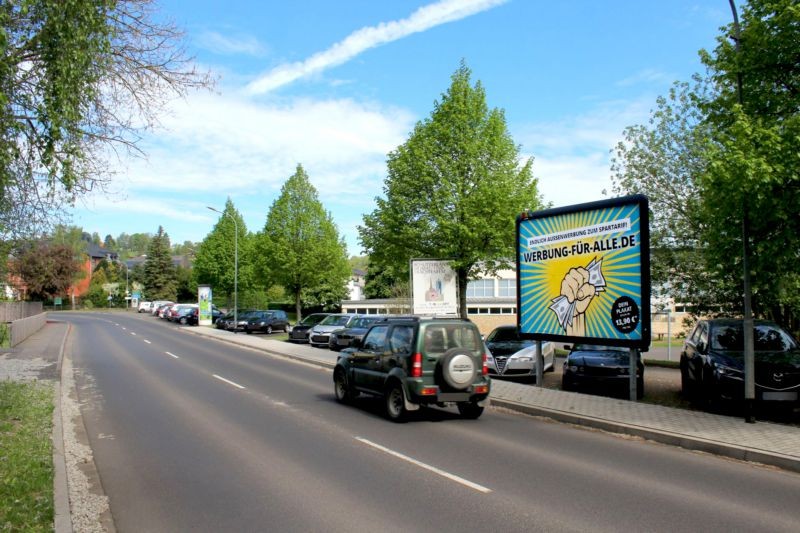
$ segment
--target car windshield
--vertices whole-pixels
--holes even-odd
[[[317,324],[324,320],[327,315],[313,314],[304,318],[300,323],[304,325],[308,325],[312,326]]]
[[[345,316],[339,315],[330,315],[323,320],[320,324],[321,325],[345,326],[350,321],[351,317],[344,315]]]
[[[794,338],[775,324],[755,324],[754,329],[754,345],[755,351],[785,352],[798,349],[798,345]],[[744,351],[744,332],[742,323],[729,323],[723,325],[719,325],[712,330],[712,348],[716,350],[731,351]]]
[[[353,322],[350,327],[355,328],[368,328],[370,324],[378,320],[378,317],[360,317]]]
[[[527,339],[521,339],[516,328],[498,328],[493,331],[486,340],[488,344],[499,343],[503,343],[504,346],[513,346],[519,349],[525,347],[534,345],[535,341]]]
[[[597,345],[579,344],[575,344],[574,350],[590,351],[611,352],[616,352],[627,351],[626,348]]]

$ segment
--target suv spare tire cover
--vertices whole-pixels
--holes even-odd
[[[476,365],[471,355],[463,349],[457,348],[452,348],[443,355],[439,362],[442,377],[447,384],[454,389],[460,390],[465,389],[471,385],[476,375]]]

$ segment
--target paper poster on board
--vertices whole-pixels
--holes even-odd
[[[517,220],[518,325],[522,334],[542,340],[560,340],[641,348],[649,347],[650,334],[649,222],[647,200],[643,195],[628,197],[531,213],[523,213]]]
[[[450,266],[449,261],[443,260],[413,259],[411,263],[411,274],[413,305],[413,314],[418,315],[430,316],[437,315],[453,315],[458,313],[458,295],[457,278],[455,272]]]

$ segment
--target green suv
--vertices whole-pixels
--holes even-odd
[[[384,397],[386,416],[395,421],[402,421],[409,411],[419,410],[420,405],[439,405],[456,404],[462,417],[474,419],[479,418],[488,402],[490,387],[484,345],[477,327],[469,320],[444,318],[392,317],[374,323],[359,342],[339,355],[333,374],[334,388],[337,401],[345,403],[362,393]]]

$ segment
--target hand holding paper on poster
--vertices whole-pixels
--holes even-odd
[[[561,284],[561,295],[553,300],[550,309],[556,313],[559,323],[568,335],[584,336],[585,332],[585,313],[596,294],[605,290],[606,284],[602,271],[602,259],[598,260],[594,258],[586,268],[580,267],[570,269]]]

